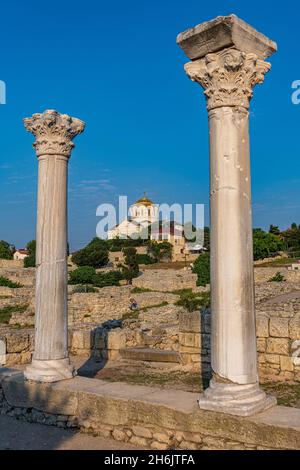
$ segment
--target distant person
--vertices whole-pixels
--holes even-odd
[[[131,298],[130,301],[130,310],[136,310],[138,309],[138,305],[136,300],[133,298]]]

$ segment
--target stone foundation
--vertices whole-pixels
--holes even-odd
[[[0,412],[18,419],[67,428],[77,427],[82,431],[151,449],[186,449],[190,450],[229,449],[239,450],[256,449],[300,449],[300,410],[277,406],[254,417],[243,418],[209,411],[200,410],[197,404],[198,394],[174,390],[163,390],[152,387],[138,386],[121,383],[109,383],[104,381],[79,377],[54,384],[39,384],[31,382],[24,382],[23,374],[2,370],[0,374]]]

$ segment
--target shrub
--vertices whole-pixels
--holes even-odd
[[[93,285],[100,288],[104,287],[109,286],[119,286],[120,281],[123,277],[121,272],[119,271],[111,271],[109,272],[96,274],[93,279]]]
[[[15,247],[3,240],[0,240],[0,258],[3,259],[9,260],[13,259],[13,254],[15,250]]]
[[[136,256],[138,264],[140,264],[147,265],[156,263],[157,261],[152,257],[147,254],[137,254]]]
[[[79,285],[74,288],[73,293],[93,293],[97,292],[97,289],[89,285]]]
[[[206,308],[210,306],[210,292],[199,293],[187,292],[182,292],[180,298],[176,303],[176,305],[184,307],[188,312],[192,312],[200,309],[201,307]]]
[[[17,282],[14,282],[5,277],[1,276],[0,277],[0,286],[3,287],[16,288],[20,288],[24,287],[23,285]]]
[[[193,272],[197,274],[198,277],[197,282],[197,286],[205,286],[210,283],[210,254],[208,253],[204,253],[199,255],[199,256],[194,263],[194,265]]]
[[[124,256],[125,257],[124,261],[124,265],[121,266],[123,279],[126,279],[129,284],[133,283],[132,282],[132,279],[138,276],[139,272],[139,267],[137,259],[137,252],[135,248],[133,247],[128,247],[123,250]]]
[[[94,284],[94,278],[96,274],[96,270],[93,267],[89,266],[82,266],[69,273],[69,284],[73,285],[80,284]]]
[[[1,323],[5,324],[9,324],[10,319],[13,313],[20,312],[18,313],[23,313],[28,308],[28,304],[23,304],[25,305],[8,306],[4,307],[5,308],[0,309],[0,325]]]
[[[278,271],[273,277],[268,280],[268,282],[281,282],[285,281],[285,279],[283,275]]]
[[[122,279],[122,275],[120,271],[110,271],[106,273],[96,273],[95,269],[89,266],[85,266],[77,268],[77,269],[69,273],[69,285],[76,285],[78,284],[82,286],[88,285],[101,288],[107,286],[118,286],[121,279]]]
[[[94,238],[86,247],[73,254],[72,258],[72,262],[78,266],[90,266],[96,268],[100,268],[106,265],[109,261],[108,254],[108,246],[105,241],[98,238]]]

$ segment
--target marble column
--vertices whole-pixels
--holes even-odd
[[[52,382],[72,378],[75,373],[74,368],[70,363],[68,351],[67,302],[67,190],[68,162],[74,145],[72,141],[76,135],[84,131],[84,124],[81,120],[60,114],[53,110],[48,110],[41,114],[35,114],[30,118],[24,119],[25,128],[35,136],[36,140],[34,146],[38,159],[38,190],[37,213],[36,246],[36,294],[35,333],[35,349],[32,362],[26,369],[24,374],[27,379],[42,382]]]
[[[200,397],[199,403],[200,408],[245,416],[257,413],[275,404],[275,399],[266,395],[260,388],[258,383],[253,268],[253,255],[249,141],[249,105],[255,85],[264,81],[264,77],[271,65],[264,59],[276,51],[277,45],[232,14],[227,17],[219,17],[180,34],[176,40],[192,61],[184,65],[187,75],[202,86],[206,97],[209,120],[210,154],[210,206],[211,240],[211,297],[212,319],[211,348],[213,376],[209,386]]]

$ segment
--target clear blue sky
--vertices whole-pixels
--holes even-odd
[[[300,107],[291,104],[291,83],[300,78],[299,45],[300,40],[299,19],[295,2],[287,1],[280,5],[270,1],[223,1],[203,2],[199,0],[133,0],[121,1],[85,0],[54,0],[50,2],[11,0],[1,4],[1,58],[0,79],[7,83],[7,104],[0,106],[1,131],[0,138],[0,237],[21,247],[35,236],[35,211],[37,163],[31,144],[33,140],[23,127],[22,118],[49,108],[83,119],[87,124],[85,133],[76,139],[76,148],[70,161],[69,196],[69,236],[72,250],[82,246],[94,236],[97,222],[96,207],[103,202],[115,203],[119,194],[128,196],[131,203],[146,190],[154,202],[208,203],[208,145],[207,114],[201,88],[187,78],[183,69],[186,57],[176,44],[176,35],[187,28],[220,15],[234,13],[278,43],[278,53],[271,58],[272,68],[263,85],[256,87],[251,109],[251,154],[254,225],[267,228],[270,223],[286,227],[293,221],[300,223],[300,190],[299,161]]]

